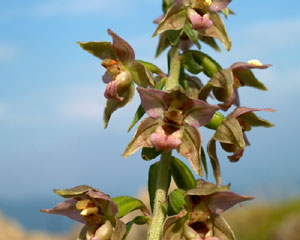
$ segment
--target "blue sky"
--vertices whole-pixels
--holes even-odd
[[[165,68],[165,57],[153,60],[157,39],[150,37],[156,28],[152,21],[161,14],[160,1],[114,0],[109,1],[93,0],[43,0],[6,1],[0,0],[0,75],[0,172],[0,199],[20,200],[35,197],[44,198],[52,196],[52,188],[62,188],[82,184],[92,185],[114,196],[118,194],[134,194],[146,184],[149,163],[141,160],[138,153],[127,159],[123,159],[121,155],[133,133],[125,133],[138,104],[137,98],[126,109],[122,109],[114,114],[107,130],[103,130],[102,113],[104,106],[103,94],[105,86],[101,81],[103,70],[100,65],[100,61],[80,49],[76,41],[111,41],[105,30],[109,27],[129,42],[135,50],[137,58],[154,62]],[[203,50],[211,54],[225,67],[230,66],[233,62],[259,58],[263,63],[272,63],[274,67],[263,71],[256,70],[255,74],[269,87],[268,93],[251,89],[243,90],[242,102],[251,107],[271,107],[277,109],[276,113],[260,114],[276,124],[274,129],[255,129],[248,135],[252,146],[246,149],[244,158],[237,164],[230,164],[224,155],[220,154],[224,183],[232,182],[232,187],[242,193],[251,193],[260,196],[280,197],[300,192],[299,156],[300,150],[298,142],[300,115],[298,106],[300,85],[299,51],[300,30],[299,1],[292,0],[286,5],[281,1],[232,1],[231,8],[238,14],[226,21],[228,31],[233,43],[232,51],[228,53],[223,49],[221,54],[204,47]],[[202,130],[205,143],[212,133],[206,129]]]

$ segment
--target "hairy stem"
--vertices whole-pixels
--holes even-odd
[[[156,191],[154,203],[153,217],[151,221],[150,222],[147,235],[147,240],[160,240],[161,238],[163,224],[166,216],[162,208],[162,204],[166,201],[166,198],[168,190],[169,182],[168,184],[169,176],[169,168],[171,159],[171,152],[167,152],[169,153],[162,153],[158,172],[158,176],[156,186]]]

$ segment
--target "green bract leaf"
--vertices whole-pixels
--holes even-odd
[[[180,188],[184,190],[187,190],[195,187],[196,185],[196,181],[191,171],[190,170],[182,161],[175,157],[174,156],[171,162],[171,169],[173,178],[178,188]]]
[[[221,238],[219,239],[230,240],[236,240],[236,238],[233,231],[232,230],[229,225],[223,217],[219,215],[214,215],[212,216],[212,220],[214,227],[214,232],[216,233],[216,237]]]
[[[159,162],[155,162],[157,163],[152,164],[149,169],[148,178],[148,189],[150,204],[153,213],[154,202],[156,189],[156,188],[158,173],[159,166]]]
[[[171,213],[167,215],[171,216],[169,215],[174,215],[180,212],[185,204],[185,197],[186,195],[184,190],[180,189],[175,189],[174,192],[173,190],[169,196],[169,213]]]
[[[188,52],[192,53],[194,59],[199,65],[203,66],[204,69],[203,70],[205,74],[209,77],[211,77],[217,72],[221,69],[221,67],[214,59],[200,51],[196,51],[192,50],[190,51],[186,51],[186,53]]]
[[[185,6],[177,5],[179,4],[175,4],[169,8],[164,18],[157,28],[153,35],[154,36],[155,36],[168,30],[180,30],[184,25],[187,19],[187,10]]]
[[[112,113],[117,110],[117,109],[122,107],[129,103],[132,99],[134,95],[134,91],[135,91],[133,84],[132,83],[128,90],[119,96],[125,98],[121,101],[119,101],[115,99],[110,99],[112,98],[107,99],[105,108],[104,113],[104,128],[107,128],[108,123]]]
[[[103,60],[104,59],[117,59],[117,56],[115,50],[110,42],[78,42],[78,43],[81,47],[83,49],[87,51],[91,54]]]
[[[188,22],[184,25],[183,30],[184,32],[191,41],[196,45],[199,50],[201,47],[198,40],[198,32],[192,29],[192,24]]]
[[[141,155],[144,160],[148,161],[156,158],[156,157],[162,153],[162,151],[158,151],[154,148],[147,148],[145,146],[142,150],[142,151]]]
[[[230,188],[230,184],[222,186],[223,185],[218,185],[208,182],[205,181],[201,179],[199,179],[196,184],[196,188],[188,190],[186,193],[188,195],[197,195],[206,196],[212,194],[216,192],[221,192],[228,191]]]
[[[145,224],[149,221],[149,217],[145,216],[138,216],[133,219],[134,220],[129,221],[126,225],[126,233],[124,237],[123,236],[123,240],[125,240],[127,237],[133,225],[134,224],[141,225]]]
[[[161,33],[163,34],[160,34],[159,38],[159,42],[156,50],[155,56],[156,58],[169,46],[170,46],[169,40],[168,39],[165,33]]]
[[[225,27],[224,23],[222,19],[219,14],[214,12],[210,12],[209,15],[210,20],[213,22],[213,25],[210,27],[206,29],[200,29],[199,31],[202,35],[206,36],[213,37],[217,38],[223,44],[225,48],[229,51],[231,47],[231,41],[228,36]]]
[[[183,64],[184,68],[188,70],[190,73],[197,74],[204,70],[203,66],[198,64],[193,57],[193,54],[190,52],[186,52],[181,55],[181,63]]]
[[[125,151],[122,156],[126,158],[131,155],[135,152],[140,148],[145,147],[153,147],[153,145],[150,141],[150,135],[155,132],[155,130],[159,124],[159,120],[158,119],[154,119],[149,117],[143,120],[138,127],[138,128],[133,138],[126,148]]]
[[[142,63],[147,69],[153,73],[158,74],[156,75],[164,76],[164,74],[162,70],[155,65],[149,62],[147,62],[140,60],[136,60],[136,62]]]
[[[178,149],[178,153],[182,156],[188,159],[193,169],[198,175],[203,176],[203,172],[201,160],[201,153],[200,151],[202,139],[198,129],[195,128],[188,125],[186,125],[184,129],[182,140],[182,142]]]
[[[73,188],[67,189],[56,189],[52,190],[58,195],[65,198],[70,198],[75,196],[80,195],[86,192],[90,189],[94,189],[93,188],[87,185],[81,185]]]
[[[177,45],[179,41],[181,33],[181,30],[167,30],[165,33],[168,39],[170,44],[173,46]]]
[[[116,203],[118,207],[118,211],[117,216],[119,218],[121,218],[131,212],[138,209],[142,211],[144,215],[150,215],[150,214],[147,208],[144,203],[140,200],[129,196],[119,196],[111,199]]]

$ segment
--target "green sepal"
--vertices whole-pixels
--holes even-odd
[[[188,71],[193,74],[197,74],[203,71],[203,69],[204,69],[202,65],[199,65],[199,63],[195,61],[195,60],[192,53],[190,52],[185,52],[180,56],[181,60],[181,62],[184,68]]]
[[[200,42],[199,44],[198,37],[198,32],[192,29],[192,24],[188,22],[184,25],[183,30],[183,31],[192,42],[196,45],[198,49],[201,49]]]
[[[201,145],[201,159],[202,163],[205,173],[206,179],[208,179],[208,170],[206,156],[205,152],[203,147]]]
[[[222,69],[220,65],[214,59],[208,55],[200,51],[192,50],[186,51],[187,54],[187,52],[192,53],[194,59],[199,65],[203,66],[203,71],[207,76],[211,78],[213,75],[221,69]]]
[[[229,8],[227,7],[221,10],[221,11],[224,15],[226,19],[230,16],[228,15],[236,15],[236,13]]]
[[[165,33],[168,39],[170,44],[173,46],[177,45],[179,41],[180,37],[182,31],[180,30],[167,30]]]
[[[58,195],[65,198],[70,198],[81,195],[88,191],[89,189],[93,189],[93,188],[87,185],[81,185],[73,188],[67,189],[54,189],[53,192]]]
[[[275,125],[270,122],[257,116],[257,115],[252,112],[248,112],[248,113],[243,114],[237,118],[244,120],[247,124],[248,124],[254,127],[272,127]]]
[[[130,125],[127,131],[128,132],[133,128],[138,121],[142,118],[145,113],[145,111],[142,106],[141,103],[138,108]],[[162,90],[165,84],[165,80],[167,79],[163,78],[158,82],[156,83],[155,88],[161,90]]]
[[[103,60],[104,59],[117,59],[117,56],[115,50],[113,46],[110,42],[77,42],[80,46],[82,49],[99,58]]]
[[[182,209],[182,208],[186,203],[185,199],[186,195],[184,190],[180,189],[176,189],[170,193],[169,198],[169,202],[168,215],[170,216],[178,214]]]
[[[182,161],[175,157],[173,157],[171,163],[171,169],[173,178],[178,188],[185,190],[187,190],[195,187],[196,185],[196,181],[194,176],[191,171]]]
[[[130,71],[132,78],[133,81],[139,86],[141,86],[145,88],[149,86],[153,86],[154,84],[154,79],[151,72],[145,67],[145,65],[140,62],[135,62],[135,63],[127,69]]]
[[[145,161],[149,161],[154,159],[159,155],[163,152],[162,151],[158,151],[154,148],[149,148],[145,147],[142,149],[141,156]]]
[[[236,240],[235,234],[234,233],[229,225],[223,217],[219,215],[213,215],[212,218],[213,225],[213,229],[215,233],[215,236],[223,240]]]
[[[126,232],[123,238],[123,240],[125,240],[127,237],[133,225],[133,224],[142,225],[146,224],[149,220],[150,218],[147,216],[138,216],[136,217],[132,220],[126,223]]]
[[[150,215],[150,214],[147,208],[144,203],[140,200],[129,196],[120,196],[118,197],[112,198],[112,201],[118,206],[118,210],[117,217],[120,218],[121,218],[131,212],[136,210],[140,210],[142,211],[144,215]]]
[[[184,6],[179,5],[177,4],[173,4],[168,10],[164,18],[158,26],[156,30],[153,35],[154,36],[155,36],[168,30],[179,30],[183,28],[187,20],[187,8]]]
[[[186,191],[186,194],[189,195],[197,195],[206,196],[212,194],[216,192],[220,192],[227,191],[230,189],[230,184],[226,185],[218,185],[208,182],[207,182],[202,179],[198,179],[196,184],[196,188]]]
[[[234,73],[245,86],[247,86],[262,90],[267,90],[267,87],[261,82],[256,78],[252,71],[247,69],[248,70],[241,70],[237,71]]]
[[[219,112],[215,112],[215,113],[209,123],[206,125],[204,126],[210,129],[216,130],[218,127],[219,126],[221,125],[225,118],[224,115]]]

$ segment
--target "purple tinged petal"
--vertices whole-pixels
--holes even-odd
[[[212,213],[217,214],[219,214],[234,206],[234,205],[244,201],[254,199],[254,197],[247,195],[240,195],[236,193],[229,191],[225,191],[227,192],[218,192],[205,197],[207,202],[208,206]]]
[[[206,125],[211,119],[216,111],[219,109],[217,106],[211,105],[201,100],[195,100],[191,99],[184,103],[183,107],[183,111],[186,116],[184,120],[184,122],[193,127],[196,128]]]
[[[117,90],[119,83],[118,81],[111,81],[113,82],[109,82],[105,90],[104,94],[105,98],[115,99],[116,100],[121,102],[124,98],[119,96]]]
[[[119,59],[125,64],[123,65],[130,65],[134,64],[135,60],[135,55],[134,51],[130,45],[123,39],[120,37],[115,33],[109,29],[108,30],[108,34],[112,36],[113,40],[113,46]]]
[[[208,15],[209,14],[204,14],[203,17],[194,10],[195,9],[189,8],[188,11],[188,18],[190,19],[192,26],[192,27],[194,30],[205,29],[210,28],[213,24],[213,23],[210,19]]]
[[[149,116],[156,119],[156,118],[160,118],[162,119],[164,117],[164,113],[167,109],[172,99],[171,98],[169,94],[163,91],[158,90],[149,88],[148,89],[140,87],[138,87],[137,90],[139,92],[141,100],[141,103],[143,107]]]
[[[238,148],[234,153],[233,155],[229,156],[228,155],[228,159],[231,161],[229,162],[238,162],[239,160],[243,155],[244,149],[242,149]]]
[[[209,7],[209,11],[214,12],[218,12],[222,10],[227,7],[227,5],[232,1],[230,0],[213,0],[212,4]]]
[[[172,150],[172,149],[176,149],[181,144],[181,140],[179,139],[175,136],[171,135],[167,135],[163,132],[159,133],[155,133],[150,136],[150,138],[151,142],[156,149],[157,151],[161,150],[164,152],[168,152]]]
[[[104,75],[102,77],[103,82],[107,84],[112,81],[113,81],[112,77],[111,77],[107,71],[106,71]]]
[[[80,215],[80,211],[76,209],[76,204],[78,200],[75,199],[75,198],[71,198],[59,203],[51,209],[41,209],[41,213],[42,212],[50,214],[66,216],[76,221],[80,222],[84,224],[86,223],[82,216]]]
[[[234,110],[234,111],[231,115],[231,117],[237,118],[242,115],[250,112],[257,111],[262,111],[273,112],[276,110],[269,108],[263,108],[265,109],[255,108],[239,107]]]
[[[256,65],[243,62],[236,62],[238,63],[234,63],[230,68],[233,72],[242,70],[259,69],[265,69],[273,65],[269,64]]]

